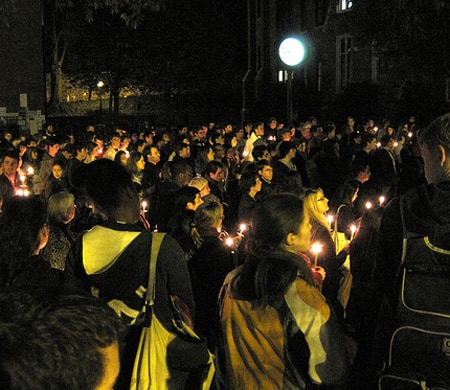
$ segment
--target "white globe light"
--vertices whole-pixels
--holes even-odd
[[[287,38],[283,40],[279,47],[279,54],[280,58],[283,62],[285,64],[289,66],[295,66],[301,63],[305,56],[305,50],[304,46],[301,41],[295,38]]]

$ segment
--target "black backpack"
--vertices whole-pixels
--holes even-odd
[[[450,251],[436,247],[429,241],[428,237],[418,236],[406,230],[403,217],[403,205],[400,201],[404,235],[401,274],[401,290],[394,313],[394,332],[390,340],[388,366],[379,379],[379,390],[427,389],[431,390],[450,389]]]

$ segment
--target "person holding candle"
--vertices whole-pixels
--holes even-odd
[[[325,214],[329,210],[328,201],[321,188],[317,189],[307,189],[302,196],[304,200],[304,206],[311,219],[311,243],[318,242],[322,245],[322,250],[317,255],[317,264],[325,269],[326,273],[326,277],[323,284],[322,292],[330,301],[334,309],[342,320],[344,316],[344,308],[342,304],[338,299],[341,281],[344,275],[341,268],[350,252],[349,245],[346,245],[337,255],[335,246],[330,229],[330,225]],[[316,255],[308,251],[307,253],[310,258],[314,258]]]
[[[352,226],[356,226],[357,218],[356,212],[354,204],[358,196],[360,184],[355,180],[348,180],[341,186],[340,186],[330,202],[333,210],[335,211],[335,216],[336,220],[334,224],[330,226],[337,226],[337,231],[345,234],[347,240],[351,240],[352,236]]]
[[[257,194],[261,191],[262,186],[262,182],[257,172],[253,169],[249,169],[243,173],[240,182],[240,187],[242,192],[242,196],[239,202],[238,213],[238,218],[242,223],[249,224],[252,213],[258,202]]]
[[[167,224],[167,233],[177,240],[180,246],[186,254],[186,260],[190,259],[195,251],[195,246],[192,241],[190,231],[191,233],[191,225],[194,219],[196,209],[204,203],[204,202],[200,195],[200,192],[197,188],[188,186],[182,186],[173,194],[173,203],[171,206],[171,216]]]
[[[305,389],[311,386],[332,386],[345,385],[353,359],[352,344],[344,334],[334,312],[315,286],[310,268],[298,254],[307,250],[310,245],[311,229],[309,214],[304,207],[304,202],[294,195],[280,194],[268,198],[256,207],[253,217],[248,246],[249,254],[244,264],[227,275],[220,295],[221,323],[224,336],[227,370],[228,388],[277,389],[286,388]]]
[[[223,341],[218,312],[217,299],[223,282],[227,274],[233,270],[234,266],[238,261],[236,252],[228,246],[221,236],[223,213],[223,206],[218,201],[201,205],[195,212],[195,216],[191,226],[191,238],[197,249],[188,263],[196,305],[195,309],[196,331],[207,340],[208,347],[216,356],[216,382],[223,383],[224,361]],[[231,245],[235,247],[234,239]],[[227,388],[222,386],[216,388]]]
[[[2,164],[3,172],[0,176],[0,197],[3,202],[11,198],[16,195],[16,191],[20,186],[20,180],[18,172],[20,157],[18,152],[14,150],[5,152],[3,156],[3,160]]]
[[[133,182],[137,183],[141,185],[142,185],[142,180],[145,168],[145,162],[144,157],[141,153],[136,151],[132,151],[130,154],[129,158],[127,160],[127,167],[131,174],[132,174],[132,178]]]

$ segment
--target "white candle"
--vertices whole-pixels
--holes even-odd
[[[322,250],[323,245],[321,243],[317,242],[314,242],[311,247],[311,251],[313,252],[314,256],[314,267],[318,267],[317,266],[318,255]]]
[[[327,217],[326,217],[329,223],[330,228],[332,228],[332,224],[334,220],[334,216],[330,214],[328,214]]]
[[[350,227],[351,233],[350,241],[352,241],[354,237],[354,233],[355,233],[357,228],[356,227],[353,223]]]

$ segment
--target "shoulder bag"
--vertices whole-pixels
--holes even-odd
[[[206,343],[193,330],[187,306],[176,296],[171,297],[172,307],[174,312],[173,329],[169,330],[164,327],[154,313],[156,266],[160,246],[164,237],[164,233],[153,233],[150,261],[148,287],[146,293],[145,302],[141,314],[145,318],[142,325],[142,331],[134,364],[130,387],[130,390],[161,390],[189,388],[193,389],[206,390],[210,388],[215,373],[214,356],[207,348]]]

